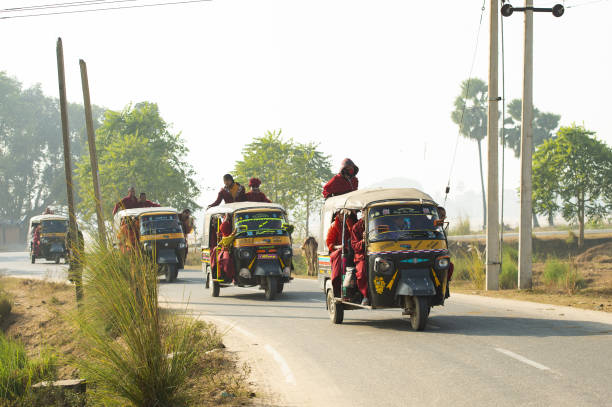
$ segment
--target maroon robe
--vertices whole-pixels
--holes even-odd
[[[113,210],[113,215],[117,213],[119,211],[125,209],[130,209],[137,208],[139,207],[139,203],[138,199],[134,196],[130,197],[131,196],[127,196],[123,198],[118,202],[117,202]]]
[[[150,207],[161,207],[161,205],[157,203],[153,202],[149,200],[145,200],[144,202],[139,200],[138,202],[138,206],[139,208]]]
[[[334,222],[328,231],[326,241],[330,254],[330,258],[332,273],[332,285],[335,297],[341,297],[341,276],[344,271],[344,265],[342,261],[342,249],[335,249],[334,246],[338,246],[342,244],[342,223],[339,216],[337,216]],[[350,232],[352,225],[351,217],[348,217],[345,227],[344,236],[344,245],[347,246],[350,244]]]
[[[351,243],[354,253],[354,260],[356,268],[356,273],[357,287],[364,297],[368,297],[368,277],[365,253],[365,246],[364,235],[365,227],[363,217],[351,228]]]
[[[253,202],[260,202],[269,203],[271,202],[266,196],[263,192],[259,191],[251,190],[250,192],[246,193],[246,201]]]
[[[211,207],[218,206],[223,200],[225,203],[242,202],[246,200],[246,195],[244,187],[238,183],[234,183],[229,189],[226,185],[219,191],[217,199],[213,203],[209,205],[209,209]],[[234,194],[232,193],[231,189],[234,188],[234,184],[236,187]]]
[[[213,250],[211,258],[211,269],[216,263],[218,266],[218,270],[221,269],[225,281],[233,281],[235,277],[235,268],[233,259],[230,252],[229,248],[224,248],[218,245]],[[230,236],[232,232],[232,226],[226,219],[220,226],[220,233],[222,237]],[[219,274],[217,271],[217,279],[219,279]]]
[[[341,173],[335,175],[331,180],[327,182],[323,189],[323,194],[324,198],[328,198],[334,196],[340,195],[357,190],[358,188],[358,178],[355,176],[346,176]]]

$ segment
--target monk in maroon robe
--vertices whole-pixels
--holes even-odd
[[[342,213],[338,213],[334,221],[327,234],[326,242],[330,255],[330,259],[332,271],[332,285],[335,297],[340,297],[341,293],[341,276],[343,272],[342,255],[342,250],[343,234],[342,230],[343,220],[345,215]],[[347,216],[344,231],[344,237],[345,255],[346,253],[346,248],[350,246],[350,232],[354,222],[351,216]]]
[[[334,196],[340,195],[357,190],[358,188],[358,179],[356,176],[359,170],[359,168],[347,157],[342,163],[340,172],[327,182],[323,189],[323,195],[325,199]]]
[[[364,218],[359,219],[351,229],[351,243],[354,253],[354,259],[356,270],[356,274],[357,286],[363,297],[362,305],[369,305],[368,292],[368,277],[365,250],[364,231],[365,233]]]
[[[161,205],[157,203],[151,201],[147,199],[146,194],[145,192],[141,192],[139,196],[138,205],[139,208],[152,207],[160,207]]]
[[[214,249],[212,254],[215,258],[215,264],[217,264],[217,278],[219,279],[220,275],[219,270],[221,271],[225,281],[234,281],[235,277],[235,269],[233,260],[230,252],[230,248],[221,246],[221,239],[232,235],[232,224],[231,215],[227,214],[226,213],[224,221],[220,224],[219,237],[218,239],[219,243]],[[213,262],[211,258],[211,267],[214,267]]]
[[[259,188],[262,182],[257,178],[251,178],[249,181],[249,186],[251,189],[246,195],[246,201],[253,202],[260,202],[269,203],[271,202],[266,196],[263,192],[261,192]]]
[[[225,174],[223,177],[224,184],[225,186],[219,191],[217,199],[211,204],[206,209],[217,206],[223,201],[226,203],[241,202],[246,201],[246,195],[244,187],[238,183],[234,181],[233,176],[229,174]]]
[[[125,209],[131,209],[139,207],[138,200],[135,193],[135,189],[133,186],[128,189],[128,195],[120,200],[114,207],[113,211],[113,215],[119,211]]]

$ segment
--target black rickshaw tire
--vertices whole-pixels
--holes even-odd
[[[284,286],[284,282],[280,281],[279,280],[277,284],[277,288],[276,292],[279,294],[281,294],[283,292]]]
[[[60,256],[56,256],[54,260],[55,262],[55,264],[59,264],[60,262],[61,257]]]
[[[212,279],[212,274],[211,272],[208,276],[209,280],[210,278],[209,287],[210,293],[212,297],[219,297],[220,293],[220,286],[218,282],[213,280]]]
[[[331,321],[334,324],[340,324],[343,322],[344,314],[344,308],[342,302],[336,302],[333,293],[333,289],[327,289],[327,297],[326,299]]]
[[[164,266],[165,270],[165,279],[167,283],[171,283],[175,281],[177,277],[178,273],[177,265],[175,264],[167,264]]]
[[[35,264],[35,261],[36,257],[33,253],[31,256],[31,263],[34,264]]]
[[[410,321],[412,329],[416,331],[423,331],[426,326],[430,310],[430,306],[428,297],[422,296],[413,296],[414,308],[411,316],[410,317]]]
[[[265,289],[265,298],[270,301],[275,299],[278,292],[278,285],[279,281],[277,276],[267,276],[266,279],[267,279],[266,284],[267,282]]]

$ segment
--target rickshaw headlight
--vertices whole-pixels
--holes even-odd
[[[436,259],[435,263],[436,269],[440,270],[444,270],[449,268],[448,267],[450,266],[450,261],[449,257],[440,257]]]
[[[183,242],[179,242],[178,244],[178,248],[181,249],[186,247],[185,243]]]
[[[150,251],[151,249],[151,243],[149,242],[145,242],[144,245],[143,244],[145,250]]]
[[[388,271],[392,268],[392,264],[391,262],[380,257],[375,258],[375,271],[378,272],[383,272],[383,273]]]
[[[48,243],[49,239],[45,237],[44,236],[41,240],[41,243]]]
[[[239,253],[240,258],[244,260],[247,260],[251,258],[251,252],[247,249],[241,249]]]
[[[287,247],[288,248],[284,248],[282,252],[282,256],[286,258],[291,256],[293,253],[291,248]]]

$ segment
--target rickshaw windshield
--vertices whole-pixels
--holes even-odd
[[[421,239],[436,240],[445,238],[442,226],[434,226],[434,221],[439,218],[436,208],[432,206],[410,205],[396,205],[394,206],[382,206],[373,208],[369,211],[368,226],[368,237],[370,241],[375,241],[409,239]]]
[[[140,217],[140,234],[143,235],[165,234],[176,233],[183,233],[182,229],[178,221],[178,218],[176,214],[158,214],[154,215],[145,215]]]
[[[260,212],[255,212],[237,213],[235,216],[236,237],[259,236],[285,235],[288,233],[283,229],[284,217],[282,213],[277,211],[265,211]]]
[[[63,220],[46,220],[42,222],[41,229],[42,233],[66,233],[67,229],[67,221]]]

